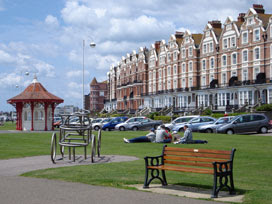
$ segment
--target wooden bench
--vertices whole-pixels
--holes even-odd
[[[219,150],[198,149],[194,149],[173,147],[167,147],[167,145],[164,145],[162,155],[155,157],[145,157],[145,165],[146,167],[144,188],[148,188],[151,181],[155,179],[159,179],[164,187],[167,183],[165,172],[166,170],[183,172],[187,172],[207,174],[213,174],[213,188],[211,197],[216,198],[220,190],[224,187],[226,187],[231,195],[235,194],[233,179],[233,160],[236,149],[232,149],[231,151]],[[149,180],[149,171],[151,177]],[[217,183],[219,182],[219,188]]]

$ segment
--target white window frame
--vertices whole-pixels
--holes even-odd
[[[243,70],[242,68],[242,81],[248,80],[248,68],[244,68]],[[247,75],[245,75],[246,72]]]
[[[191,72],[193,71],[193,62],[191,61],[189,61],[188,66],[188,71]]]
[[[190,57],[193,56],[193,47],[191,45],[188,50],[188,54]]]
[[[210,68],[210,69],[214,69],[215,65],[215,62],[214,57],[211,57],[210,60],[210,64],[209,62]],[[213,60],[213,64],[212,62]]]
[[[245,63],[243,62],[248,62],[248,51],[247,49],[243,50],[242,51],[242,62]],[[244,52],[246,52],[247,53],[246,57],[247,59],[245,61],[244,56]]]
[[[182,78],[182,88],[186,88],[186,78]]]
[[[184,63],[186,62],[182,63],[182,73],[186,73],[186,63]]]
[[[174,51],[173,56],[174,54],[173,59],[173,60],[177,60],[178,57],[176,56],[178,55],[177,52],[178,51]]]
[[[206,86],[206,76],[202,76],[201,79],[201,84],[202,86]]]
[[[171,66],[168,66],[167,69],[167,76],[171,76]]]
[[[222,43],[222,45],[223,49],[227,49],[228,47],[228,38],[223,38]]]
[[[257,76],[260,72],[260,67],[253,67],[253,80],[256,80]]]
[[[236,47],[236,36],[232,36],[230,39],[230,47],[232,48]],[[233,41],[233,39],[234,39],[234,40]]]
[[[221,58],[222,62],[221,65],[222,67],[226,67],[227,65],[227,55],[225,54],[224,55],[223,54]],[[225,61],[224,59],[225,57]]]
[[[248,31],[243,31],[242,34],[242,44],[247,44],[248,42]],[[246,34],[246,38],[245,39],[244,34]]]
[[[254,52],[254,60],[260,60],[260,55],[261,51],[260,53],[260,47],[255,47],[254,50],[253,54]],[[258,50],[258,59],[256,56],[257,52],[255,51]]]
[[[207,44],[205,42],[203,45],[203,54],[206,54],[207,52]]]
[[[189,87],[193,87],[193,77],[189,77],[189,81],[188,85]],[[271,78],[272,78],[272,77],[271,76]]]
[[[227,82],[227,74],[228,73],[224,72],[221,74],[222,84],[224,84],[224,86]]]
[[[206,70],[206,59],[202,59],[201,63],[202,67],[202,70]]]
[[[253,41],[256,42],[260,41],[261,37],[260,39],[260,28],[257,28],[253,30]],[[258,35],[256,35],[256,31],[258,31]]]
[[[233,54],[232,52],[231,59],[231,64],[233,65],[237,65],[237,54],[235,51]],[[233,58],[234,54],[236,56],[235,59],[235,63],[234,60],[234,56]]]
[[[177,75],[178,74],[177,65],[175,63],[173,66],[174,71],[173,69],[174,73],[174,75]]]
[[[214,51],[213,46],[213,42],[210,42],[209,45],[209,51],[210,53]]]
[[[182,58],[185,58],[186,56],[186,49],[184,48],[182,48]]]

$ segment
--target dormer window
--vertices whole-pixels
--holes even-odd
[[[203,54],[207,53],[207,45],[205,43],[203,46]]]
[[[254,24],[253,17],[251,17],[247,19],[247,25],[251,25]]]
[[[210,36],[210,31],[207,31],[205,36],[208,37]]]
[[[209,45],[209,52],[213,52],[213,42],[210,42]]]
[[[185,39],[186,44],[187,43],[189,42],[189,38],[187,36]]]
[[[223,48],[226,49],[228,48],[228,41],[226,37],[224,40],[223,38]]]
[[[231,23],[230,25],[229,23],[226,27],[226,29],[227,31],[232,29]]]
[[[236,47],[236,37],[231,37],[231,44],[230,44],[232,48],[235,47]]]

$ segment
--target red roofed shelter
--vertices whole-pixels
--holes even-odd
[[[50,93],[44,88],[42,84],[37,81],[37,77],[35,75],[32,82],[23,92],[16,96],[6,101],[11,104],[16,108],[17,116],[17,120],[16,129],[19,130],[45,130],[45,131],[54,129],[53,124],[54,112],[55,108],[58,104],[63,103],[64,100]]]

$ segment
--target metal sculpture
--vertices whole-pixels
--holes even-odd
[[[75,153],[75,149],[78,147],[84,147],[84,159],[87,160],[87,148],[91,142],[91,162],[94,163],[94,158],[96,154],[100,157],[101,145],[101,130],[98,131],[98,136],[92,133],[92,126],[91,122],[89,118],[89,112],[79,112],[69,115],[61,115],[62,119],[62,124],[60,127],[59,135],[59,139],[57,143],[57,134],[55,133],[52,134],[51,145],[51,160],[54,164],[56,163],[57,145],[58,144],[60,149],[59,149],[63,160],[64,156],[65,147],[68,148],[69,156],[69,160],[71,160],[71,154],[73,154],[73,161],[75,162],[76,158]],[[97,147],[96,145],[97,142]]]

